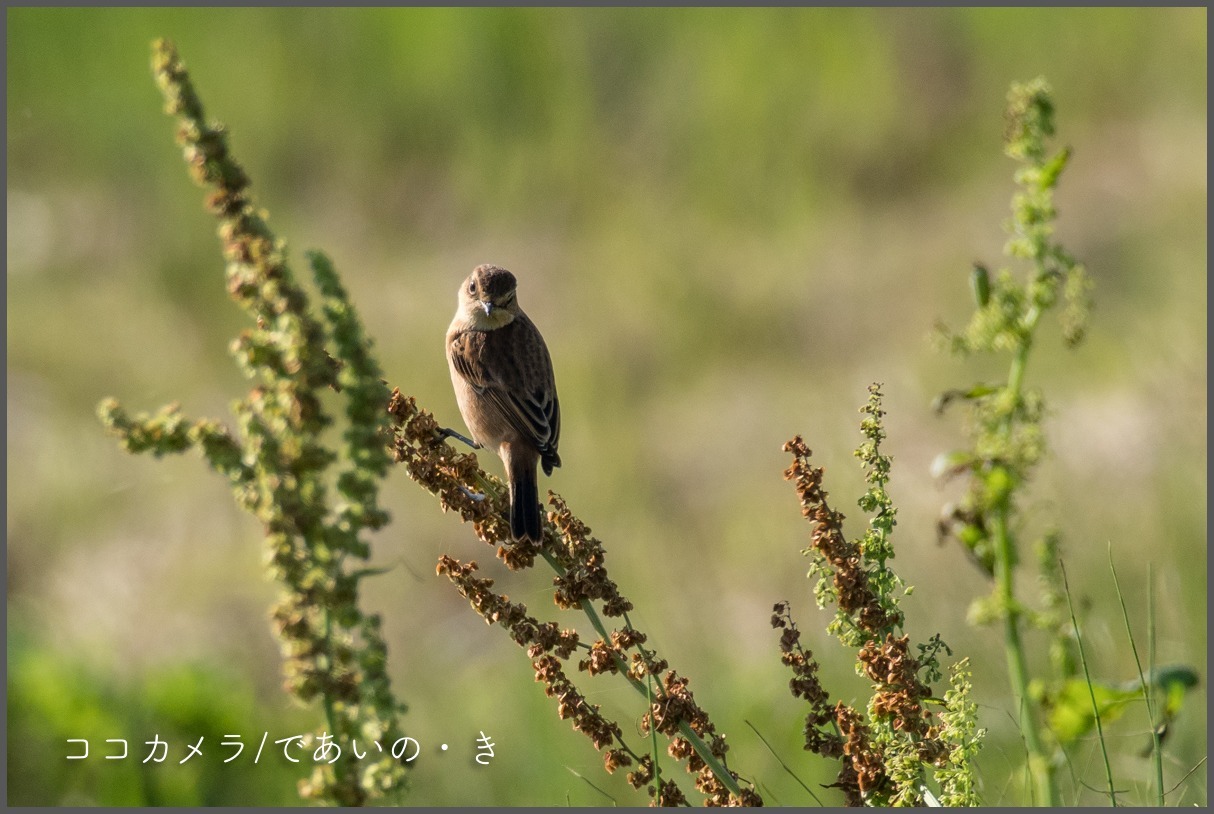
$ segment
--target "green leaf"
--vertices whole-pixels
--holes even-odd
[[[1095,726],[1095,717],[1092,700],[1093,695],[1103,724],[1107,724],[1119,718],[1128,705],[1141,697],[1138,689],[1115,686],[1094,682],[1089,693],[1088,685],[1084,680],[1076,678],[1065,682],[1060,692],[1049,701],[1050,706],[1048,716],[1049,727],[1064,747],[1090,733]]]

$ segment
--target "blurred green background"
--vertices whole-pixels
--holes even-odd
[[[989,587],[955,547],[936,545],[935,516],[959,489],[928,476],[933,456],[961,444],[960,415],[934,416],[932,396],[1007,368],[935,353],[927,337],[938,319],[960,328],[972,308],[966,280],[973,260],[999,266],[1014,164],[1001,155],[1002,108],[1009,83],[1045,74],[1055,89],[1060,139],[1076,153],[1058,194],[1060,239],[1089,267],[1097,286],[1089,342],[1066,353],[1052,323],[1032,360],[1028,379],[1047,393],[1052,452],[1026,503],[1038,525],[1058,524],[1095,674],[1118,682],[1136,675],[1107,566],[1112,551],[1141,648],[1146,641],[1148,564],[1155,575],[1158,662],[1199,665],[1204,678],[1166,742],[1170,788],[1206,755],[1206,10],[853,10],[111,10],[8,9],[8,506],[8,802],[16,804],[292,804],[301,770],[278,757],[251,764],[252,743],[307,732],[322,719],[280,692],[280,658],[265,617],[276,587],[264,579],[259,527],[194,455],[160,461],[124,455],[94,417],[98,399],[114,394],[133,410],[179,400],[188,415],[221,417],[246,386],[225,350],[244,318],[226,298],[214,226],[187,176],[147,66],[154,37],[175,39],[211,116],[229,125],[232,145],[302,278],[306,247],[330,253],[375,339],[388,381],[459,427],[441,344],[461,279],[479,262],[504,264],[520,277],[520,300],[551,345],[563,410],[562,467],[548,481],[607,544],[611,572],[638,608],[632,618],[679,671],[732,745],[731,762],[774,804],[812,803],[745,723],[750,721],[808,783],[830,783],[835,769],[800,750],[804,707],[789,695],[769,617],[772,603],[788,598],[837,698],[866,699],[851,656],[825,635],[799,550],[808,543],[780,444],[801,432],[825,467],[832,499],[859,534],[858,410],[869,382],[884,381],[898,525],[896,569],[918,590],[905,603],[915,639],[937,633],[973,662],[983,724],[992,730],[979,765],[985,802],[1022,803],[1021,748],[998,635],[966,624],[967,604]],[[394,688],[410,706],[404,728],[423,745],[408,804],[465,805],[643,803],[541,694],[522,651],[479,619],[432,568],[440,553],[476,560],[510,597],[557,619],[544,570],[509,575],[458,521],[396,470],[383,491],[395,522],[373,539],[376,563],[392,570],[364,584],[364,607],[384,614]],[[1138,708],[1112,729],[1118,785],[1146,800],[1145,717]],[[1101,802],[1098,751],[1087,741],[1063,771],[1068,802]],[[641,707],[623,681],[601,677],[584,686],[632,736]],[[1168,802],[1205,803],[1205,770],[1198,770]],[[172,741],[165,765],[141,765],[153,734]],[[103,739],[130,738],[131,759],[104,761]],[[490,767],[471,760],[481,730],[497,743]],[[94,741],[88,761],[66,761],[67,737]],[[219,740],[241,734],[247,753],[225,765]],[[1029,636],[1035,670],[1047,668],[1042,640]],[[202,736],[204,760],[176,762]]]

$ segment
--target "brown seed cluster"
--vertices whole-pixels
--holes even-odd
[[[671,780],[665,780],[660,783],[661,789],[658,798],[657,805],[662,807],[681,806],[685,806],[689,805],[688,801],[677,785]],[[652,795],[652,787],[650,787],[650,792]]]
[[[622,743],[622,731],[618,724],[605,718],[600,712],[598,705],[590,704],[563,671],[560,660],[555,655],[544,655],[533,662],[536,680],[545,684],[545,694],[556,699],[558,704],[558,716],[563,720],[572,719],[574,730],[582,732],[589,737],[596,749],[602,750],[614,743]]]
[[[818,679],[819,664],[814,660],[812,652],[804,649],[800,643],[800,632],[792,619],[787,601],[774,605],[771,621],[773,628],[782,630],[780,645],[782,662],[792,669],[794,676],[789,683],[791,694],[807,701],[811,707],[805,722],[805,746],[807,750],[828,758],[840,758],[843,753],[843,739],[829,726],[835,721],[835,710],[830,701],[829,695]]]
[[[612,617],[621,616],[633,608],[633,604],[621,595],[618,588],[608,575],[605,564],[605,553],[602,543],[591,535],[591,530],[581,520],[574,516],[562,498],[550,492],[549,502],[554,508],[547,516],[561,536],[562,545],[553,551],[564,571],[553,581],[556,586],[555,599],[560,608],[578,608],[583,600],[602,600],[604,615]]]
[[[864,795],[874,793],[886,784],[887,776],[883,756],[872,740],[870,732],[861,713],[839,702],[836,708],[836,722],[845,741],[843,748],[845,759],[835,784],[844,794],[847,806],[861,806],[865,804]]]
[[[463,563],[445,555],[438,561],[437,572],[448,577],[486,623],[496,623],[507,629],[516,643],[527,648],[529,657],[533,659],[536,680],[545,683],[545,694],[558,700],[558,716],[562,719],[572,719],[574,729],[585,733],[599,751],[621,740],[621,731],[619,725],[602,716],[597,705],[589,704],[564,673],[561,662],[569,657],[578,642],[577,632],[561,630],[553,623],[542,623],[528,615],[524,605],[510,602],[508,598],[491,590],[493,583],[491,579],[473,576],[478,567],[475,562]],[[618,765],[627,765],[627,754],[609,753],[606,764],[610,772]]]
[[[899,613],[883,608],[877,596],[870,586],[859,546],[845,538],[842,528],[843,515],[831,509],[826,501],[827,493],[822,487],[824,470],[809,463],[811,451],[799,435],[784,445],[783,450],[794,454],[794,462],[784,473],[785,479],[793,481],[799,497],[803,516],[814,524],[811,540],[813,546],[833,569],[833,584],[837,594],[840,609],[855,620],[860,628],[869,631],[887,630],[903,622]]]
[[[910,654],[909,636],[895,636],[892,632],[903,624],[900,612],[883,607],[869,581],[859,545],[843,538],[842,515],[830,508],[822,485],[823,469],[809,465],[810,451],[799,435],[783,447],[796,458],[784,476],[795,483],[804,516],[813,523],[812,546],[831,568],[839,607],[866,637],[856,656],[864,673],[873,683],[872,726],[879,722],[908,739],[921,762],[943,766],[951,748],[939,737],[939,727],[932,724],[933,716],[922,704],[932,691],[918,678],[922,663]],[[800,645],[800,636],[785,601],[773,607],[772,626],[782,631],[780,645],[783,661],[793,669],[790,691],[811,704],[805,727],[806,749],[827,757],[842,758],[842,768],[833,786],[842,790],[848,805],[864,805],[891,785],[886,765],[886,746],[876,741],[863,713],[840,702],[831,707],[829,697],[817,678],[819,666]]]
[[[604,759],[604,768],[609,774],[613,774],[616,770],[622,767],[626,767],[632,764],[632,759],[624,749],[612,749],[605,752]]]
[[[593,675],[604,673],[614,673],[619,672],[617,656],[613,651],[602,639],[596,641],[591,645],[589,657],[579,662],[578,669]]]
[[[913,738],[918,748],[919,758],[926,763],[941,765],[949,753],[949,745],[939,739],[939,727],[932,724],[932,714],[923,706],[923,701],[932,695],[930,688],[920,681],[918,674],[921,664],[909,652],[909,636],[894,637],[888,633],[884,642],[870,641],[860,651],[859,658],[866,674],[879,688],[873,698],[872,712],[876,716],[888,719],[895,730],[905,732]]]
[[[444,554],[439,560],[436,569],[437,574],[447,576],[462,596],[468,599],[474,610],[489,624],[499,624],[510,632],[512,639],[521,646],[528,648],[528,655],[534,659],[550,652],[561,659],[567,659],[578,644],[578,634],[571,630],[562,630],[553,622],[542,623],[528,614],[525,604],[509,602],[509,597],[493,592],[493,579],[474,577],[478,567],[475,562],[463,563]]]
[[[392,447],[396,460],[404,464],[411,477],[439,498],[444,510],[453,509],[473,525],[480,539],[497,547],[497,555],[512,569],[529,568],[542,553],[555,568],[553,601],[562,609],[578,608],[593,614],[593,603],[600,603],[604,617],[624,617],[633,607],[607,573],[604,546],[558,495],[549,493],[548,525],[556,534],[546,534],[541,546],[512,541],[506,519],[506,492],[502,485],[479,469],[475,455],[459,453],[441,440],[435,418],[397,390],[392,394],[388,408],[394,423]],[[654,782],[650,757],[639,757],[622,742],[620,725],[603,717],[596,705],[590,704],[566,674],[563,665],[579,642],[576,633],[528,615],[525,607],[492,590],[492,580],[475,576],[477,565],[443,556],[437,566],[486,621],[504,626],[516,642],[528,650],[537,680],[545,684],[545,693],[558,701],[558,715],[588,736],[598,750],[605,750],[604,766],[608,773],[625,766],[635,766],[628,779],[637,789]],[[722,772],[727,747],[687,687],[687,680],[668,670],[667,662],[644,648],[645,634],[632,628],[625,617],[625,624],[589,645],[577,668],[589,675],[620,672],[637,684],[665,674],[641,723],[646,732],[651,726],[672,739],[686,726],[706,743]],[[696,784],[712,805],[762,804],[760,796],[744,788],[742,797],[734,797],[686,738],[678,738],[680,745],[671,749],[687,759],[687,770],[697,776]],[[686,802],[676,785],[663,781],[658,799],[670,804]],[[487,500],[475,501],[465,491],[475,489],[487,493]],[[736,787],[742,787],[734,773],[728,772]]]
[[[464,521],[472,523],[477,536],[488,544],[497,547],[497,555],[513,570],[530,566],[534,561],[535,549],[528,544],[519,544],[512,540],[506,513],[508,494],[500,482],[480,470],[475,453],[460,453],[439,437],[440,426],[431,413],[418,407],[413,396],[405,396],[396,388],[390,398],[388,409],[394,423],[392,447],[395,460],[404,464],[411,478],[439,498],[443,511],[453,510],[459,512]],[[483,500],[475,500],[472,495],[483,483],[494,487]]]
[[[653,726],[662,734],[673,737],[679,732],[679,723],[686,721],[697,734],[704,735],[705,726],[709,724],[707,717],[694,701],[692,694],[687,687],[687,680],[679,676],[672,670],[667,673],[663,681],[664,692],[653,701],[648,712],[641,720],[641,731],[647,734]]]
[[[641,720],[642,731],[648,733],[653,728],[672,739],[668,752],[677,759],[687,758],[687,771],[697,775],[696,787],[707,796],[709,805],[735,805],[739,803],[686,739],[678,736],[681,726],[686,725],[707,744],[710,752],[722,765],[728,748],[703,709],[695,701],[687,680],[668,668],[668,663],[642,647],[647,636],[628,625],[623,629],[612,631],[609,643],[601,639],[592,644],[589,657],[578,666],[590,674],[619,671],[624,663],[628,664],[627,674],[633,681],[642,682],[665,673],[658,694]],[[590,529],[572,514],[562,497],[550,494],[550,503],[554,508],[548,517],[560,533],[562,546],[554,553],[565,572],[554,580],[557,604],[563,607],[575,607],[588,598],[602,601],[605,616],[623,616],[633,607],[606,573],[602,543],[591,536]],[[638,788],[652,780],[651,769],[646,770],[646,756],[636,771],[629,774],[629,781]],[[747,805],[762,805],[762,799],[751,790],[741,788]],[[629,649],[635,650],[626,658]]]
[[[714,771],[696,751],[688,739],[679,735],[683,723],[708,745],[708,751],[724,766],[728,747],[723,736],[717,734],[714,726],[704,711],[696,702],[685,678],[670,669],[663,678],[660,695],[653,699],[649,709],[640,722],[642,733],[648,733],[654,729],[671,739],[666,752],[677,760],[687,760],[686,771],[696,775],[695,788],[706,796],[705,804],[713,806],[744,805],[762,805],[762,799],[752,791],[741,786],[743,797],[734,797]],[[738,776],[730,770],[730,774],[736,782]]]
[[[654,767],[652,755],[644,755],[639,759],[637,769],[628,773],[626,776],[627,781],[635,788],[639,788],[652,781],[654,777]]]

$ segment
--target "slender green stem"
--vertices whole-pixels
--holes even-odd
[[[1033,345],[1033,333],[1042,313],[1040,306],[1032,305],[1026,313],[1021,328],[1020,344],[1011,362],[1007,386],[1007,390],[1014,399],[1014,410],[1018,408],[1022,390],[1024,377],[1029,355]],[[1015,414],[1015,411],[1006,417],[1002,429],[1005,437],[1010,436]]]
[[[653,763],[655,790],[654,803],[658,806],[662,805],[660,767],[656,725],[650,725],[651,754]],[[652,683],[654,676],[647,676],[645,684],[646,688],[647,705],[652,711],[653,700]]]
[[[686,738],[703,761],[710,767],[714,774],[735,797],[740,797],[743,792],[732,775],[716,757],[705,742],[689,725],[686,721],[680,721],[679,728],[682,735]],[[581,603],[581,608],[597,632],[604,641],[610,641],[609,633],[591,602],[584,599]],[[629,674],[627,664],[616,654],[617,666],[620,672],[640,695],[650,699],[650,691],[647,684],[636,679]],[[563,569],[549,551],[540,551],[543,558],[557,574],[563,573]]]
[[[746,723],[752,730],[787,774],[789,774],[809,795],[819,806],[823,806],[822,802],[814,792],[785,762],[756,727],[748,719]]]
[[[1064,564],[1059,558],[1059,566],[1067,601],[1068,608],[1077,643],[1080,661],[1084,671],[1085,681],[1089,690],[1089,695],[1105,768],[1111,807],[1117,807],[1117,797],[1106,743],[1103,733],[1103,726],[1098,704],[1096,698],[1077,619],[1074,610],[1072,598]]]
[[[1004,625],[1004,643],[1011,685],[1017,705],[1018,719],[1028,753],[1029,772],[1033,782],[1037,804],[1054,807],[1059,804],[1056,780],[1052,764],[1046,752],[1032,704],[1028,696],[1029,674],[1020,628],[1021,612],[1015,591],[1016,548],[1009,521],[1011,511],[1010,497],[1003,497],[994,512],[994,529],[996,558],[995,567],[996,589]],[[1006,437],[1010,437],[1018,408],[1027,363],[1032,344],[1032,334],[1041,313],[1035,305],[1025,316],[1021,343],[1012,360],[1007,386],[1013,404],[1000,429]]]
[[[1152,711],[1151,717],[1152,747],[1157,789],[1157,804],[1162,807],[1165,798],[1162,761],[1161,734],[1160,726],[1161,722]],[[1148,676],[1153,678],[1155,674],[1155,638],[1153,565],[1148,560]],[[1148,692],[1146,683],[1144,681],[1144,691]],[[1154,696],[1148,695],[1148,704]]]
[[[1036,805],[1058,806],[1058,793],[1053,770],[1045,750],[1028,693],[1029,677],[1026,656],[1020,632],[1020,611],[1015,596],[1014,567],[1015,562],[1014,543],[1008,526],[1007,507],[1000,507],[995,516],[994,530],[997,543],[996,571],[997,589],[1004,625],[1004,641],[1010,681],[1018,712],[1018,719],[1028,754],[1028,768],[1033,781]]]
[[[1152,748],[1156,772],[1156,802],[1161,808],[1164,804],[1164,795],[1161,756],[1160,752],[1155,701],[1151,684],[1147,681],[1136,645],[1128,613],[1115,568],[1110,544],[1108,548],[1109,562],[1115,589],[1120,605],[1131,649],[1136,665],[1146,707],[1153,740]]]

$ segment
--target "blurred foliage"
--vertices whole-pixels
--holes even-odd
[[[662,650],[701,686],[696,698],[750,755],[766,801],[801,802],[803,792],[750,734],[749,720],[789,762],[803,761],[794,702],[772,703],[785,679],[766,625],[772,601],[807,596],[798,556],[805,532],[782,479],[781,442],[799,431],[818,453],[840,495],[864,491],[850,456],[854,409],[868,381],[884,381],[900,534],[899,574],[918,590],[903,603],[918,640],[937,632],[972,659],[974,692],[988,736],[978,784],[984,802],[1018,802],[1020,746],[997,643],[965,626],[963,599],[983,592],[983,576],[954,549],[932,544],[941,494],[925,477],[932,457],[958,440],[928,405],[956,372],[925,340],[936,318],[963,312],[972,260],[998,255],[1011,163],[998,157],[1003,96],[1011,79],[1048,75],[1073,157],[1057,199],[1060,237],[1096,279],[1098,296],[1085,346],[1074,354],[1042,352],[1033,369],[1053,408],[1044,423],[1052,453],[1025,500],[1059,520],[1097,674],[1126,680],[1135,675],[1106,571],[1110,542],[1135,625],[1146,619],[1146,562],[1156,567],[1159,664],[1206,662],[1206,11],[1202,9],[8,9],[8,541],[10,802],[49,803],[70,785],[61,736],[21,720],[14,702],[35,692],[14,657],[17,639],[61,682],[88,673],[88,687],[126,686],[99,737],[161,724],[140,686],[164,666],[221,662],[264,699],[279,699],[280,659],[264,622],[274,591],[263,582],[257,528],[192,461],[128,461],[95,426],[93,405],[110,392],[147,407],[179,398],[190,415],[219,415],[243,389],[226,351],[243,318],[227,300],[214,230],[185,174],[146,61],[154,37],[175,39],[215,117],[223,121],[278,234],[333,256],[377,346],[387,379],[451,422],[457,413],[440,347],[459,281],[479,262],[499,262],[519,275],[522,302],[551,345],[563,407],[562,470],[550,481],[606,543],[618,578]],[[443,515],[399,473],[384,492],[395,522],[372,541],[377,564],[393,570],[365,583],[370,610],[383,614],[393,680],[413,703],[404,728],[428,749],[414,774],[412,804],[600,804],[631,799],[621,780],[598,781],[600,756],[557,724],[519,653],[484,628],[432,573],[439,554],[485,557],[455,518]],[[1205,694],[1192,692],[1165,745],[1169,787],[1206,755]],[[258,781],[231,785],[290,804],[298,798],[259,770]],[[482,729],[499,745],[488,769],[466,757]],[[1204,776],[1197,772],[1167,802],[1205,803]],[[1128,757],[1115,774],[1145,788],[1148,768]],[[824,625],[801,617],[808,644],[829,654]],[[822,658],[831,682],[855,681],[846,659]],[[1129,708],[1117,731],[1142,738],[1145,715]],[[134,778],[95,800],[141,800]],[[798,764],[805,782],[830,782],[828,766]],[[62,688],[64,706],[93,698],[79,682]],[[525,601],[549,585],[501,580]],[[1076,781],[1066,802],[1094,802]],[[624,703],[608,691],[593,700],[610,709]],[[1044,642],[1026,645],[1045,664]]]
[[[19,806],[41,805],[204,806],[275,805],[294,795],[299,772],[272,743],[255,763],[262,730],[281,732],[273,738],[307,732],[309,716],[280,709],[282,703],[257,704],[248,681],[229,668],[187,663],[168,665],[135,677],[116,677],[78,660],[41,648],[27,637],[10,635],[8,651],[8,804]],[[84,746],[68,739],[88,740],[87,758],[68,762],[66,755],[82,755]],[[244,749],[221,745],[235,734],[243,741]],[[117,759],[124,747],[106,740],[126,740],[126,759]],[[156,740],[167,743],[167,750],[150,745]],[[201,751],[192,756],[191,744]]]
[[[1050,729],[1063,745],[1071,745],[1092,731],[1095,725],[1092,697],[1096,698],[1096,708],[1105,726],[1120,718],[1131,705],[1141,700],[1143,691],[1142,682],[1135,680],[1116,685],[1093,683],[1091,694],[1087,682],[1073,679],[1064,683],[1057,694],[1046,699],[1049,709]],[[1181,708],[1187,691],[1199,685],[1201,680],[1195,671],[1182,665],[1157,669],[1150,679],[1152,686],[1164,695],[1164,721],[1170,721]]]

